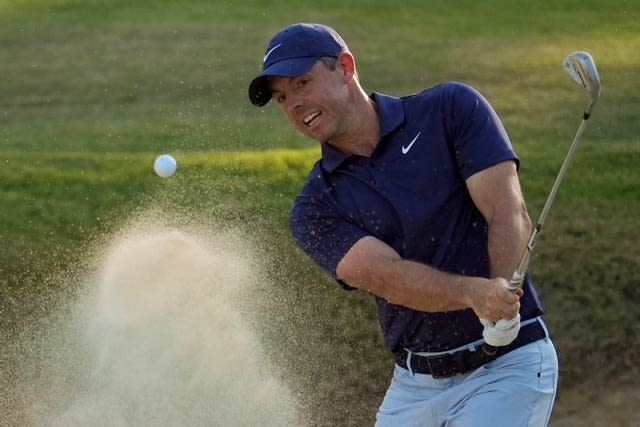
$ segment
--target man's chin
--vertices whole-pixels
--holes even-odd
[[[312,129],[307,129],[309,128],[305,129],[300,129],[301,133],[302,133],[306,136],[319,142],[325,142],[327,139],[323,133],[315,131]]]

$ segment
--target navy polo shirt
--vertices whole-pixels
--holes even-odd
[[[447,272],[472,276],[489,277],[489,261],[487,247],[487,223],[472,201],[464,181],[477,172],[503,161],[519,161],[504,129],[493,109],[482,95],[474,89],[461,83],[446,83],[410,96],[398,98],[376,93],[371,94],[377,105],[381,130],[381,139],[370,157],[346,154],[322,143],[322,158],[315,164],[294,203],[290,217],[292,235],[302,250],[335,279],[338,262],[358,240],[366,236],[374,236],[394,248],[402,258],[416,260]],[[483,328],[472,309],[449,312],[426,313],[390,303],[376,296],[380,322],[387,350],[394,351],[405,348],[415,351],[444,351],[481,339]],[[523,320],[542,314],[542,308],[531,278],[527,274],[520,312]]]

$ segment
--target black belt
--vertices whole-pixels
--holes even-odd
[[[538,320],[526,325],[522,326],[517,337],[513,342],[506,346],[497,347],[497,351],[493,354],[487,354],[479,345],[474,352],[468,349],[455,352],[455,353],[436,356],[422,356],[412,353],[410,362],[412,371],[416,373],[429,374],[436,378],[445,378],[464,373],[469,371],[474,370],[504,354],[530,343],[541,339],[547,336],[545,328],[541,325],[542,319]],[[400,350],[396,355],[396,363],[402,367],[408,370],[406,361],[409,353],[404,350]]]

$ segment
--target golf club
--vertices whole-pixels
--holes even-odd
[[[567,171],[592,111],[600,95],[600,79],[595,64],[589,53],[579,51],[569,54],[563,61],[564,68],[573,80],[587,91],[590,97],[589,103],[584,111],[581,123],[560,169],[540,215],[530,236],[527,246],[519,264],[510,281],[510,290],[515,291],[521,288],[531,254],[544,224],[559,187]]]
[[[589,53],[582,51],[577,51],[566,56],[563,62],[564,68],[571,78],[589,94],[590,100],[583,114],[581,123],[560,169],[540,215],[530,236],[524,253],[515,272],[509,282],[509,288],[513,293],[522,288],[531,255],[535,246],[559,187],[567,171],[592,111],[600,96],[600,79],[593,59]],[[495,354],[496,350],[495,346],[486,342],[482,349],[488,354]]]

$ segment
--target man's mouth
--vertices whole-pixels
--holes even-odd
[[[316,111],[304,117],[303,122],[307,127],[309,127],[313,125],[319,118],[321,116],[321,112],[320,111]]]

